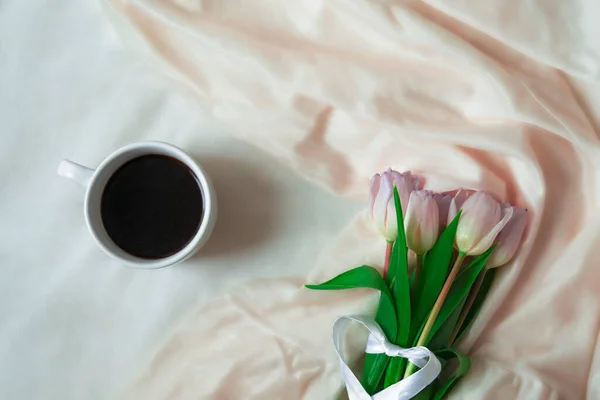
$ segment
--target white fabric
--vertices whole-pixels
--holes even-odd
[[[0,265],[0,400],[95,400],[116,399],[132,382],[181,319],[199,304],[226,291],[236,283],[258,276],[305,275],[315,262],[317,251],[365,204],[354,204],[334,197],[301,180],[256,149],[237,140],[203,115],[200,107],[121,44],[98,4],[90,1],[40,1],[0,0]],[[56,176],[56,167],[63,157],[94,167],[107,154],[126,143],[151,139],[171,142],[193,153],[215,181],[221,214],[212,240],[195,257],[182,265],[158,271],[129,270],[103,255],[87,232],[83,216],[83,191],[75,184]]]
[[[259,274],[271,277],[289,271],[304,276],[301,266],[312,265],[317,247],[338,225],[343,205],[299,183],[264,157],[244,159],[246,148],[217,135],[214,127],[180,96],[166,94],[165,83],[123,51],[93,6],[58,0],[48,4],[6,0],[0,6],[0,107],[3,125],[0,163],[3,195],[0,201],[1,337],[0,397],[10,399],[110,399],[138,373],[142,360],[153,358],[131,397],[138,399],[172,399],[175,388],[189,398],[238,399],[321,399],[331,397],[340,385],[337,361],[327,337],[335,316],[374,304],[373,299],[349,293],[310,293],[300,290],[301,277],[284,287],[282,279],[251,284],[202,308],[152,357],[180,313],[235,281]],[[257,144],[305,175],[342,195],[366,195],[368,176],[387,167],[410,168],[426,176],[428,188],[440,190],[462,186],[486,188],[500,198],[530,208],[532,217],[522,252],[501,274],[481,315],[463,344],[474,363],[452,397],[517,399],[599,398],[600,282],[597,278],[600,219],[598,214],[600,142],[598,132],[599,10],[597,0],[564,1],[432,0],[337,1],[112,0],[116,19],[139,36],[136,46],[197,93],[205,105],[240,137]],[[244,206],[232,203],[214,246],[190,264],[155,274],[141,274],[123,269],[101,257],[87,236],[77,203],[78,189],[56,179],[53,172],[60,157],[95,165],[107,152],[131,140],[166,139],[191,151],[220,178],[226,199],[244,199]],[[315,282],[384,253],[370,231],[351,229],[336,253],[312,272]],[[226,336],[243,331],[242,341],[224,341],[240,351],[230,358],[201,344],[222,344],[209,331]],[[211,369],[210,386],[197,371]],[[249,394],[258,380],[265,385]],[[311,323],[298,326],[299,316]]]
[[[418,394],[437,378],[441,371],[441,363],[431,351],[425,347],[403,348],[389,342],[381,328],[370,316],[342,316],[336,320],[333,326],[333,340],[335,350],[340,362],[340,368],[347,390],[349,400],[409,400]],[[359,380],[348,366],[344,360],[343,351],[345,334],[349,324],[354,321],[359,323],[370,332],[366,350],[369,354],[385,354],[391,357],[399,357],[406,358],[421,369],[412,375],[381,391],[371,397],[361,385]]]
[[[482,312],[460,345],[474,364],[450,397],[544,400],[559,398],[597,398],[600,392],[596,377],[600,375],[598,331],[600,324],[600,280],[596,279],[599,255],[600,141],[597,98],[600,55],[598,51],[600,6],[597,0],[500,1],[496,0],[309,0],[305,1],[221,0],[105,0],[121,33],[145,58],[195,92],[201,102],[239,137],[256,144],[309,178],[343,196],[367,196],[368,178],[388,167],[416,172],[425,178],[426,189],[441,191],[462,187],[488,190],[499,199],[529,209],[530,219],[521,250],[510,264],[502,268]],[[183,398],[216,399],[324,399],[334,397],[337,389],[330,370],[339,363],[334,353],[323,349],[323,331],[339,315],[363,313],[347,306],[356,299],[351,292],[323,297],[273,279],[261,285],[247,284],[244,308],[240,308],[237,293],[208,303],[167,342],[136,383],[129,398],[141,400]],[[308,280],[314,284],[384,253],[384,249],[366,246],[376,234],[371,230],[351,229],[328,261],[317,264]],[[253,348],[204,348],[204,343],[216,343],[233,331],[251,335]],[[286,290],[266,291],[282,285]]]

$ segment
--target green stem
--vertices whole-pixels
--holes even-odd
[[[464,253],[459,253],[457,258],[431,311],[417,342],[416,346],[425,346],[427,343],[432,329],[444,302],[457,275],[460,270],[461,265],[466,256]],[[415,364],[409,363],[404,376],[405,378],[411,375],[415,372],[416,368]]]
[[[472,288],[466,301],[464,305],[456,325],[450,338],[449,342],[449,346],[452,346],[458,335],[462,326],[463,325],[468,314],[473,305],[476,298],[480,290],[486,275],[486,268],[479,275],[474,283]]]

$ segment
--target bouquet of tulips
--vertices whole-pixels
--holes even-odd
[[[379,306],[374,320],[389,341],[399,349],[424,347],[436,357],[441,369],[428,385],[412,398],[425,399],[442,399],[469,368],[469,358],[455,347],[476,316],[493,282],[496,268],[510,261],[519,245],[527,220],[526,210],[497,202],[488,192],[459,190],[454,193],[435,193],[421,189],[420,179],[409,172],[401,173],[390,169],[381,175],[377,174],[372,178],[370,194],[370,215],[376,228],[387,242],[383,273],[370,266],[361,266],[345,272],[330,280],[318,285],[307,285],[308,289],[333,290],[367,287],[381,291]],[[409,377],[420,369],[406,358],[392,357],[384,353],[372,354],[367,351],[360,384],[368,396],[355,398],[368,398]]]

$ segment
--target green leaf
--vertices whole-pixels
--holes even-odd
[[[484,267],[486,262],[494,248],[493,245],[489,250],[475,258],[466,269],[460,272],[453,283],[440,311],[427,340],[425,344],[426,346],[431,339],[442,325],[443,325],[458,305],[468,294],[475,280]]]
[[[449,342],[457,323],[463,308],[468,296],[465,296],[451,314],[446,321],[436,333],[432,338],[427,347],[432,351],[442,349],[449,347]]]
[[[442,233],[431,250],[425,255],[419,280],[417,282],[413,294],[411,330],[410,339],[414,340],[417,332],[428,316],[443,286],[447,276],[454,249],[454,244],[457,227],[462,209]]]
[[[385,375],[384,384],[384,389],[400,381],[404,372],[406,366],[407,360],[403,358],[395,357],[391,359]]]
[[[330,280],[319,285],[306,285],[307,288],[317,290],[336,290],[363,287],[380,290],[381,293],[378,310],[375,318],[376,322],[380,325],[388,338],[395,338],[397,334],[397,322],[395,306],[393,299],[386,283],[380,274],[375,268],[368,266],[362,266],[345,272]],[[389,362],[389,357],[384,354],[366,354],[361,383],[368,393],[373,394],[377,387]]]
[[[496,273],[496,268],[487,271],[480,289],[474,301],[472,306],[467,315],[460,329],[455,342],[459,342],[463,335],[469,329],[480,310],[487,297],[489,291],[493,283]]]
[[[407,346],[409,337],[411,318],[411,312],[410,291],[408,271],[408,260],[407,258],[408,252],[404,227],[402,208],[397,187],[394,186],[394,197],[398,230],[398,235],[392,251],[391,264],[394,264],[392,280],[394,280],[393,291],[397,314],[397,334],[395,338],[397,344],[401,346]]]
[[[363,367],[363,374],[361,378],[361,384],[370,395],[375,394],[378,388],[380,382],[389,363],[391,358],[384,354],[370,354],[365,354],[365,359]],[[381,298],[380,303],[375,319],[377,323],[381,325],[386,319],[385,313],[382,311],[385,309],[381,304]]]
[[[372,354],[366,353],[363,369],[363,374],[361,378],[361,384],[370,396],[371,395],[375,394],[378,385],[387,367],[391,358],[384,354]]]
[[[437,357],[449,361],[455,358],[458,362],[458,367],[456,372],[445,381],[441,383],[432,400],[441,400],[446,395],[447,395],[452,388],[457,382],[468,370],[470,366],[470,361],[468,356],[461,352],[453,348],[446,349],[440,350],[434,352]],[[445,368],[451,367],[447,361]]]
[[[397,187],[394,187],[394,198],[398,231],[398,235],[392,251],[390,263],[390,279],[394,282],[393,289],[393,295],[395,302],[398,317],[397,321],[398,327],[394,343],[403,347],[407,347],[409,343],[409,339],[411,322],[411,312],[410,287],[408,271],[408,251],[406,241],[401,203]],[[405,360],[401,358],[393,358],[388,366],[384,382],[384,388],[391,386],[399,381],[403,372],[405,364]]]
[[[437,299],[446,279],[454,250],[454,244],[457,227],[462,211],[460,211],[451,222],[444,230],[432,248],[424,257],[420,277],[413,289],[412,300],[412,310],[411,331],[409,337],[411,343],[415,346],[433,306]]]
[[[392,359],[384,354],[366,354],[363,369],[363,374],[361,378],[361,384],[370,395],[375,394],[378,390],[376,389],[381,389],[380,384],[389,362]],[[376,321],[380,324],[385,318],[380,316],[381,307],[377,312]]]
[[[379,272],[373,267],[363,265],[343,273],[326,282],[316,285],[305,285],[308,289],[319,290],[338,290],[358,288],[370,288],[378,290],[381,292],[379,307],[377,315],[381,318],[377,321],[380,325],[388,338],[392,338],[396,337],[397,331],[397,322],[395,306],[390,292],[384,280]]]

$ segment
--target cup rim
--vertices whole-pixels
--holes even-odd
[[[97,243],[105,253],[133,268],[142,269],[158,269],[167,267],[183,261],[195,253],[209,236],[213,228],[214,192],[212,185],[205,172],[196,160],[179,147],[165,142],[157,141],[143,141],[129,144],[118,149],[106,157],[95,170],[91,178],[85,194],[84,209],[85,219],[89,230]],[[184,248],[170,256],[158,259],[146,259],[130,255],[130,258],[125,258],[118,254],[100,238],[98,229],[105,230],[101,219],[99,223],[92,220],[92,211],[90,203],[92,190],[102,172],[119,157],[136,149],[148,150],[147,154],[154,154],[151,149],[168,151],[168,155],[184,163],[195,175],[199,183],[203,199],[203,211],[201,223],[194,236]],[[129,160],[125,160],[119,167]],[[113,241],[113,246],[118,247]],[[100,193],[104,190],[102,186]]]

